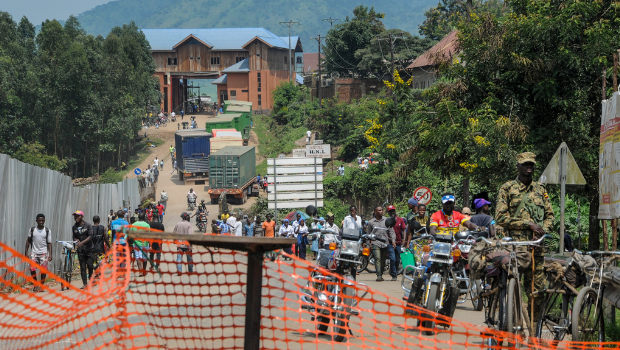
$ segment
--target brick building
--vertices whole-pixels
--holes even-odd
[[[159,80],[161,93],[164,97],[161,106],[162,110],[169,112],[180,109],[188,95],[187,87],[188,79],[216,79],[213,83],[219,87],[217,99],[220,104],[225,98],[251,101],[255,110],[272,108],[273,101],[271,93],[279,84],[289,79],[289,67],[292,68],[292,79],[295,80],[296,63],[295,54],[304,52],[299,37],[291,37],[292,56],[289,60],[288,37],[280,37],[263,28],[216,28],[212,29],[142,29],[151,46],[152,55],[156,63],[156,76]]]

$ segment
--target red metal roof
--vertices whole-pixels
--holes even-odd
[[[438,56],[442,56],[445,58],[451,57],[456,49],[456,44],[458,31],[455,30],[448,34],[444,38],[431,48],[427,51],[414,60],[407,68],[408,69],[433,65],[435,60]]]

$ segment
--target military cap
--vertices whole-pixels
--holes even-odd
[[[530,152],[524,152],[517,155],[517,162],[518,164],[522,164],[527,162],[531,162],[535,164],[536,164],[536,159],[535,161],[536,156],[534,153]]]

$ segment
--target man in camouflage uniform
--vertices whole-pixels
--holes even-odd
[[[503,228],[505,235],[519,241],[529,241],[539,238],[551,230],[554,220],[554,215],[552,207],[545,189],[542,185],[532,179],[536,163],[535,156],[532,152],[525,152],[517,155],[517,164],[518,178],[502,185],[499,191],[499,197],[497,201],[496,218],[497,224]],[[541,290],[545,288],[545,278],[543,269],[544,263],[544,253],[542,248],[534,248],[534,290]],[[531,266],[521,275],[523,283],[523,289],[529,297],[531,291],[532,273]],[[543,294],[534,296],[534,318],[538,317],[540,305],[543,301]],[[527,250],[531,256],[531,248],[519,247],[519,250]],[[528,302],[528,310],[531,306],[531,302]]]

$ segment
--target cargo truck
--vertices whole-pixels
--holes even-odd
[[[243,141],[243,145],[247,145],[250,137],[251,119],[250,114],[234,113],[226,113],[218,116],[214,118],[209,118],[206,124],[206,131],[211,132],[215,129],[234,129],[242,133]]]
[[[210,140],[213,135],[203,129],[178,130],[175,135],[175,144],[176,150],[177,168],[180,180],[185,181],[185,183],[192,182],[196,184],[206,184],[209,172]]]
[[[251,195],[258,196],[258,185],[256,182],[256,161],[255,148],[248,146],[228,146],[210,155],[209,163],[210,165],[209,188],[208,193],[211,199],[211,204],[218,204],[220,197],[225,197],[228,203],[244,204]]]

